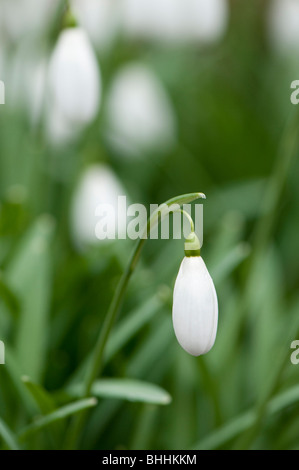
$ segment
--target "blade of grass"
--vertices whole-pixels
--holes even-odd
[[[171,353],[171,346],[175,344],[172,330],[171,319],[167,316],[161,316],[161,318],[157,318],[154,327],[143,341],[139,348],[137,348],[128,364],[126,371],[126,375],[133,376],[140,378],[146,377],[148,378],[151,373],[157,366],[161,360],[161,357],[164,357]]]
[[[18,316],[20,309],[20,305],[19,300],[15,293],[13,291],[8,284],[6,279],[4,273],[0,271],[0,297],[3,301],[15,320]]]
[[[6,361],[5,368],[4,370],[12,384],[15,391],[20,404],[29,416],[33,416],[37,410],[36,404],[34,400],[20,379],[21,375],[21,370],[13,352],[7,344],[5,349]]]
[[[215,268],[211,268],[211,273],[215,282],[215,283],[219,283],[228,276],[249,256],[250,252],[250,246],[246,243],[240,243],[225,255],[217,265]]]
[[[86,399],[79,400],[57,409],[53,412],[49,414],[39,418],[20,432],[19,437],[20,440],[24,440],[29,437],[33,434],[43,429],[51,424],[65,419],[73,415],[75,415],[85,410],[93,407],[97,405],[97,401],[94,397]]]
[[[168,405],[171,401],[171,395],[162,388],[154,384],[138,380],[128,379],[122,379],[109,378],[105,379],[101,379],[94,382],[92,388],[91,392],[95,397],[102,398],[110,398],[126,400],[134,402],[140,402],[161,405]],[[75,397],[80,397],[82,394],[83,384],[77,384],[69,389],[70,394]]]
[[[116,325],[115,329],[111,332],[103,359],[103,364],[107,363],[139,332],[157,313],[164,305],[164,301],[160,299],[159,294],[147,300],[139,307],[130,313],[120,322]],[[87,359],[80,366],[75,372],[71,378],[70,383],[76,383],[82,380],[87,368],[91,361],[93,355],[89,355]]]
[[[42,216],[35,224],[23,240],[13,260],[9,265],[7,272],[7,278],[10,284],[19,297],[21,306],[20,318],[16,338],[16,356],[23,373],[32,377],[34,381],[39,381],[43,370],[45,354],[45,348],[47,341],[47,317],[49,309],[49,300],[51,276],[51,260],[50,243],[53,233],[53,220],[47,216]]]
[[[11,450],[18,450],[20,449],[18,443],[17,444],[17,439],[13,432],[9,429],[5,422],[0,418],[0,436],[3,440],[7,447]]]
[[[30,394],[33,398],[39,410],[43,415],[47,415],[55,412],[57,406],[53,398],[42,386],[31,381],[29,377],[23,375],[22,381]],[[58,444],[61,440],[64,429],[63,423],[60,421],[51,424],[46,430],[49,438],[54,448],[58,448]]]
[[[116,326],[107,343],[106,352],[104,358],[105,363],[111,360],[137,332],[141,330],[143,326],[147,324],[162,307],[164,303],[156,296],[150,299],[139,308],[132,312],[129,316]]]
[[[150,447],[151,438],[155,435],[155,432],[157,423],[157,419],[159,412],[159,408],[154,405],[149,405],[145,404],[141,408],[137,423],[136,428],[133,433],[131,441],[130,449],[137,450],[147,450],[152,447]]]
[[[33,398],[42,414],[48,414],[55,411],[56,407],[55,402],[49,393],[41,386],[31,381],[29,377],[23,375],[22,381]]]

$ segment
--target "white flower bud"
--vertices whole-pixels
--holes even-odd
[[[271,42],[275,48],[283,53],[295,52],[298,48],[299,40],[299,0],[275,0],[270,3],[269,18],[268,20],[269,24],[269,33]]]
[[[173,108],[166,92],[156,76],[151,70],[138,63],[133,63],[121,69],[113,81],[107,100],[107,121],[109,133],[111,134],[111,140],[126,154],[129,148],[128,154],[139,156],[144,150],[167,149],[172,145],[175,139],[175,130],[176,126]]]
[[[226,29],[228,21],[228,0],[152,0],[123,0],[123,23],[126,33],[131,36],[154,40],[170,42],[189,41],[213,41],[218,39],[222,36]]]
[[[26,37],[26,41],[28,38],[36,38],[36,35],[40,35],[43,34],[48,25],[53,19],[59,7],[59,0],[1,0],[0,29],[4,31],[11,39],[18,41]]]
[[[174,330],[178,341],[184,350],[194,356],[198,356],[206,353],[212,348],[216,336],[218,320],[218,304],[217,297],[213,281],[201,256],[186,256],[183,260],[175,283],[173,299],[173,309],[172,313]]]
[[[60,112],[71,122],[83,124],[89,123],[96,115],[98,111],[100,100],[100,90],[101,84],[99,67],[95,55],[85,32],[80,28],[70,28],[63,31],[60,35],[52,56],[49,67],[49,81],[51,97],[55,102],[56,107],[60,107]]]

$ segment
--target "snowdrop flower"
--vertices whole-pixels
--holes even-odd
[[[269,17],[269,31],[270,39],[275,48],[276,48],[282,52],[286,52],[298,50],[299,46],[299,0],[273,0],[270,6]]]
[[[110,140],[126,154],[140,155],[145,150],[163,150],[171,147],[175,139],[175,130],[176,126],[175,121],[174,111],[167,94],[162,85],[151,70],[142,65],[133,63],[120,70],[113,82],[107,100],[107,121],[108,131],[111,136]]]
[[[171,42],[196,40],[207,41],[213,41],[221,37],[226,29],[228,20],[228,5],[227,0],[153,0],[149,2],[146,0],[123,0],[123,24],[125,32],[130,36]]]
[[[218,304],[217,297],[213,281],[200,254],[198,237],[193,233],[187,239],[185,245],[185,256],[181,264],[174,288],[172,317],[174,329],[177,339],[183,349],[192,355],[197,356],[207,353],[212,348],[216,336],[218,320]]]
[[[111,169],[107,166],[103,164],[94,164],[85,171],[82,176],[72,202],[71,209],[71,233],[75,243],[80,248],[89,245],[93,245],[100,242],[96,236],[96,225],[98,221],[96,214],[97,207],[101,204],[110,204],[117,209],[118,197],[125,195],[125,191],[118,179]],[[126,225],[125,223],[121,230],[125,235],[126,232]]]
[[[87,32],[95,46],[101,51],[109,47],[116,35],[119,28],[120,16],[119,0],[71,0],[71,9],[78,22]]]
[[[6,34],[12,39],[17,41],[26,36],[33,37],[38,34],[42,34],[58,9],[60,0],[0,0],[2,27]]]
[[[82,125],[87,124],[94,119],[99,109],[101,88],[101,81],[99,67],[95,56],[86,34],[81,28],[68,28],[61,33],[50,61],[49,68],[49,77],[50,99],[54,101],[55,105],[70,123],[78,124]]]

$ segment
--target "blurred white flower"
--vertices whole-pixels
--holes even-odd
[[[26,36],[27,39],[35,36],[44,32],[49,23],[54,17],[54,15],[58,8],[60,0],[0,0],[1,16],[2,29],[12,40],[18,40]]]
[[[162,85],[151,70],[142,65],[134,63],[124,67],[117,74],[113,81],[107,99],[107,124],[112,141],[126,153],[140,155],[144,150],[153,149],[167,149],[172,145],[175,139],[176,124],[174,111],[168,96]]]
[[[269,31],[270,39],[274,47],[283,52],[291,52],[295,50],[299,51],[299,0],[273,0],[270,5],[269,15],[268,19],[269,25]]]
[[[70,28],[63,31],[60,35],[49,64],[49,76],[50,100],[55,102],[55,106],[64,117],[71,123],[83,125],[89,123],[96,115],[98,111],[100,103],[101,87],[101,80],[99,67],[95,55],[85,32],[80,28]]]
[[[189,0],[190,5],[189,28],[189,33],[192,38],[205,42],[215,41],[221,38],[224,34],[228,26],[229,12],[227,0]]]
[[[93,245],[100,242],[96,236],[96,226],[98,219],[96,212],[97,207],[101,204],[109,204],[113,206],[116,212],[118,201],[118,196],[122,196],[126,194],[124,189],[116,176],[110,168],[103,164],[94,164],[87,169],[83,174],[77,188],[72,202],[71,213],[71,234],[77,246],[80,247],[88,245]],[[126,225],[125,220],[123,226],[118,228],[117,223],[117,216],[115,227],[123,236],[126,232]]]
[[[214,343],[216,335],[218,322],[218,304],[217,297],[213,281],[201,256],[186,256],[183,260],[175,283],[173,299],[173,310],[172,310],[174,330],[178,341],[184,350],[192,355],[197,356],[207,353],[212,347]]]
[[[130,36],[148,39],[153,39],[171,41],[199,40],[206,41],[213,41],[221,37],[227,27],[228,17],[228,5],[227,0],[154,0],[150,1],[144,0],[122,0],[123,11],[122,12],[124,30]]]
[[[120,16],[119,0],[71,0],[71,7],[74,15],[79,24],[85,29],[93,42],[99,50],[105,50],[112,42],[119,28]]]

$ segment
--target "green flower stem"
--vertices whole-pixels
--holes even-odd
[[[200,242],[195,232],[191,232],[189,236],[186,238],[185,243],[184,249],[186,258],[187,257],[200,256]]]
[[[85,379],[83,388],[84,392],[83,396],[86,397],[90,396],[93,383],[99,375],[101,371],[104,351],[110,334],[124,297],[128,283],[134,271],[144,244],[148,237],[152,228],[161,221],[166,207],[170,212],[178,210],[178,206],[190,203],[200,198],[206,199],[204,193],[190,193],[173,198],[160,205],[156,211],[152,214],[148,220],[144,235],[144,237],[139,239],[134,250],[127,267],[121,278],[106,316],[96,344],[93,353],[91,365],[88,369]],[[72,448],[77,442],[77,438],[84,424],[85,418],[85,412],[81,414],[71,427],[70,432],[66,440],[66,448]],[[189,215],[192,222],[191,227],[194,231],[194,226],[193,221]]]
[[[86,396],[90,395],[92,384],[97,377],[101,369],[104,350],[106,344],[111,330],[123,299],[128,283],[139,259],[142,248],[149,235],[153,225],[154,224],[159,222],[159,208],[165,206],[169,208],[182,205],[200,198],[205,198],[204,193],[193,193],[173,198],[167,201],[156,210],[148,220],[146,228],[146,233],[144,237],[139,239],[134,250],[128,265],[119,283],[106,316],[104,323],[94,350],[92,365],[87,374],[84,387]],[[181,211],[189,218],[191,225],[191,230],[194,231],[194,224],[192,218],[185,211]]]
[[[181,209],[180,212],[184,215],[186,216],[190,223],[191,231],[193,234],[195,231],[195,229],[193,220],[191,216],[185,211]]]
[[[137,263],[143,246],[146,240],[147,239],[139,239],[132,255],[129,263],[124,273],[121,278],[113,298],[106,316],[94,350],[92,364],[87,373],[85,384],[85,390],[84,394],[89,397],[92,385],[95,379],[101,371],[103,354],[109,335],[114,323],[121,304],[129,281]]]

